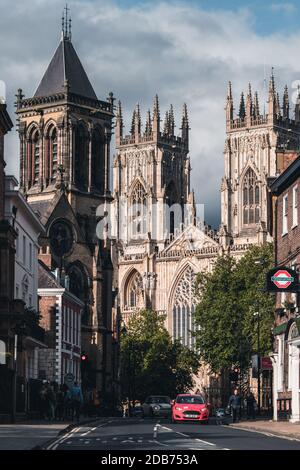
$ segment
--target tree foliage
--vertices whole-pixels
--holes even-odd
[[[165,321],[165,316],[149,310],[135,312],[130,319],[126,328],[126,335],[123,331],[121,338],[121,381],[123,398],[129,398],[133,400],[143,400],[149,395],[158,394],[167,395],[172,397],[184,392],[191,388],[193,384],[192,375],[198,370],[198,356],[178,341],[173,342],[164,325]]]
[[[258,321],[254,314],[259,311],[260,339],[260,355],[270,352],[272,345],[271,329],[274,321],[274,295],[261,291],[265,286],[265,274],[273,266],[272,245],[268,244],[262,246],[254,246],[238,261],[232,257],[227,255],[218,258],[211,273],[203,272],[198,274],[197,281],[197,290],[199,297],[199,303],[196,309],[195,320],[199,328],[196,334],[196,341],[204,361],[209,364],[213,372],[219,372],[225,368],[229,368],[233,365],[238,365],[245,370],[249,365],[252,354],[258,351]]]

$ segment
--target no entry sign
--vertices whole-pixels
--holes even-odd
[[[298,273],[294,270],[290,268],[286,267],[278,267],[271,270],[267,273],[267,291],[272,292],[298,292]]]

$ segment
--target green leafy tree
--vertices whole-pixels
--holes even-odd
[[[193,384],[192,375],[197,371],[199,364],[197,355],[177,341],[173,342],[164,325],[165,321],[165,316],[149,310],[143,310],[133,314],[128,323],[126,330],[121,337],[121,378],[123,398],[129,398],[133,401],[138,400],[144,400],[148,395],[155,394],[174,396],[178,393],[187,391]]]
[[[218,258],[211,273],[204,272],[197,275],[197,291],[200,299],[195,314],[195,320],[200,329],[196,332],[196,341],[204,361],[209,364],[212,371],[217,373],[234,365],[238,365],[244,370],[249,367],[251,355],[257,351],[257,320],[254,316],[255,311],[260,313],[260,354],[267,354],[271,349],[272,344],[271,329],[274,319],[274,296],[262,291],[265,286],[265,274],[272,266],[273,261],[271,243],[261,246],[254,246],[238,261],[229,255]]]

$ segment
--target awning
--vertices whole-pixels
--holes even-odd
[[[285,332],[287,328],[288,322],[284,322],[286,323],[283,323],[277,326],[273,329],[273,334],[274,336],[277,335],[281,334]]]

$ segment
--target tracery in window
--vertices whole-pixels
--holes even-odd
[[[243,182],[243,192],[242,190],[243,198],[243,225],[250,225],[259,222],[260,216],[260,190],[258,181],[255,173],[250,167],[246,173]]]
[[[130,203],[131,234],[132,238],[139,238],[145,235],[147,231],[147,206],[146,193],[145,189],[141,183],[137,181],[131,194]]]
[[[142,277],[139,272],[135,271],[134,272],[131,276],[127,284],[125,299],[125,302],[127,307],[132,308],[142,307],[143,299],[143,282]]]
[[[192,268],[189,266],[184,272],[175,289],[172,311],[173,317],[173,339],[180,339],[183,344],[191,348],[195,348],[195,338],[192,333],[196,330],[194,319],[194,314],[196,306],[195,284],[196,276]]]

